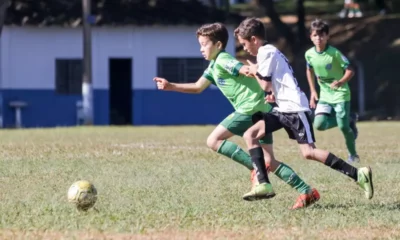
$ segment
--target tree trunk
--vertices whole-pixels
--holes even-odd
[[[0,37],[1,35],[2,29],[5,21],[7,9],[9,5],[9,0],[0,0]]]
[[[276,11],[275,9],[273,0],[258,0],[257,4],[261,6],[265,9],[266,13],[266,15],[270,18],[272,23],[276,28],[280,34],[284,37],[291,46],[294,46],[296,43],[295,35],[294,34],[289,26],[281,21],[280,16]]]
[[[297,15],[298,19],[297,24],[298,37],[300,46],[304,46],[302,45],[306,42],[307,36],[305,24],[305,15],[304,0],[297,0]]]

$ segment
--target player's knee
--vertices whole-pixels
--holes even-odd
[[[248,144],[253,142],[254,140],[254,133],[251,131],[246,131],[243,135],[243,137],[244,141]]]
[[[314,128],[318,130],[318,131],[322,131],[326,129],[324,127],[324,123],[323,121],[319,121],[316,119],[313,124]]]
[[[338,127],[340,130],[340,131],[344,133],[348,133],[350,130],[350,129],[349,125],[340,125],[339,123]]]
[[[214,151],[217,151],[218,149],[218,141],[215,137],[210,135],[207,139],[207,146]]]

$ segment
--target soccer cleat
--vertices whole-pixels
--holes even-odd
[[[251,185],[252,183],[251,190],[252,190],[259,184],[256,172],[255,170],[251,170],[251,179],[250,177],[251,181]]]
[[[353,132],[354,136],[354,139],[357,139],[358,135],[358,130],[356,124],[356,123],[358,119],[358,115],[355,113],[354,113],[350,115],[350,124],[349,122],[350,127]]]
[[[347,162],[351,164],[360,162],[360,158],[359,155],[355,154],[357,155],[349,155]]]
[[[307,207],[313,204],[319,200],[320,199],[320,195],[318,191],[314,188],[313,188],[310,193],[305,194],[301,194],[297,199],[295,203],[292,207],[291,210],[294,210]]]
[[[253,168],[253,170],[251,170],[251,178],[250,176],[251,184],[252,184],[251,189],[253,190],[255,186],[257,186],[259,184],[256,172]],[[267,173],[268,174],[270,173],[270,169],[269,165],[266,165]]]
[[[358,169],[358,180],[357,182],[362,189],[364,190],[366,198],[369,199],[370,199],[373,197],[374,193],[372,177],[372,171],[370,167],[364,167]]]
[[[263,183],[256,186],[249,192],[244,195],[243,194],[243,199],[247,201],[252,201],[271,198],[275,196],[272,186],[270,183]]]

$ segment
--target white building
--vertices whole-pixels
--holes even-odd
[[[94,125],[119,124],[148,125],[215,124],[233,110],[231,106],[217,89],[210,89],[199,95],[195,95],[158,91],[152,80],[155,76],[165,77],[172,81],[188,82],[195,81],[200,77],[207,65],[200,54],[195,32],[198,26],[179,26],[151,26],[92,27],[92,53],[94,100]],[[82,28],[18,26],[5,26],[0,41],[1,52],[0,63],[0,86],[1,92],[0,103],[3,127],[15,125],[15,110],[9,104],[15,101],[21,101],[27,104],[22,110],[22,126],[27,127],[43,127],[76,125],[78,116],[76,104],[82,99],[81,90],[83,45],[82,44]],[[231,34],[227,48],[227,52],[234,53],[234,39]],[[233,25],[228,31],[233,34]]]

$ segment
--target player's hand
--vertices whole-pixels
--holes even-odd
[[[257,74],[258,69],[258,65],[254,63],[249,60],[247,60],[247,62],[249,65],[249,75],[254,76],[258,75]]]
[[[275,98],[274,94],[270,94],[266,95],[265,99],[264,97],[265,103],[274,103],[276,99]]]
[[[315,108],[316,106],[316,101],[318,101],[318,94],[316,92],[312,92],[314,93],[311,93],[310,100],[310,106],[311,108]]]
[[[166,79],[158,77],[156,77],[152,80],[155,82],[156,82],[157,88],[160,90],[169,90],[171,89],[171,85]]]
[[[330,86],[332,90],[335,90],[342,86],[344,84],[342,82],[335,80],[336,81],[332,82]]]

